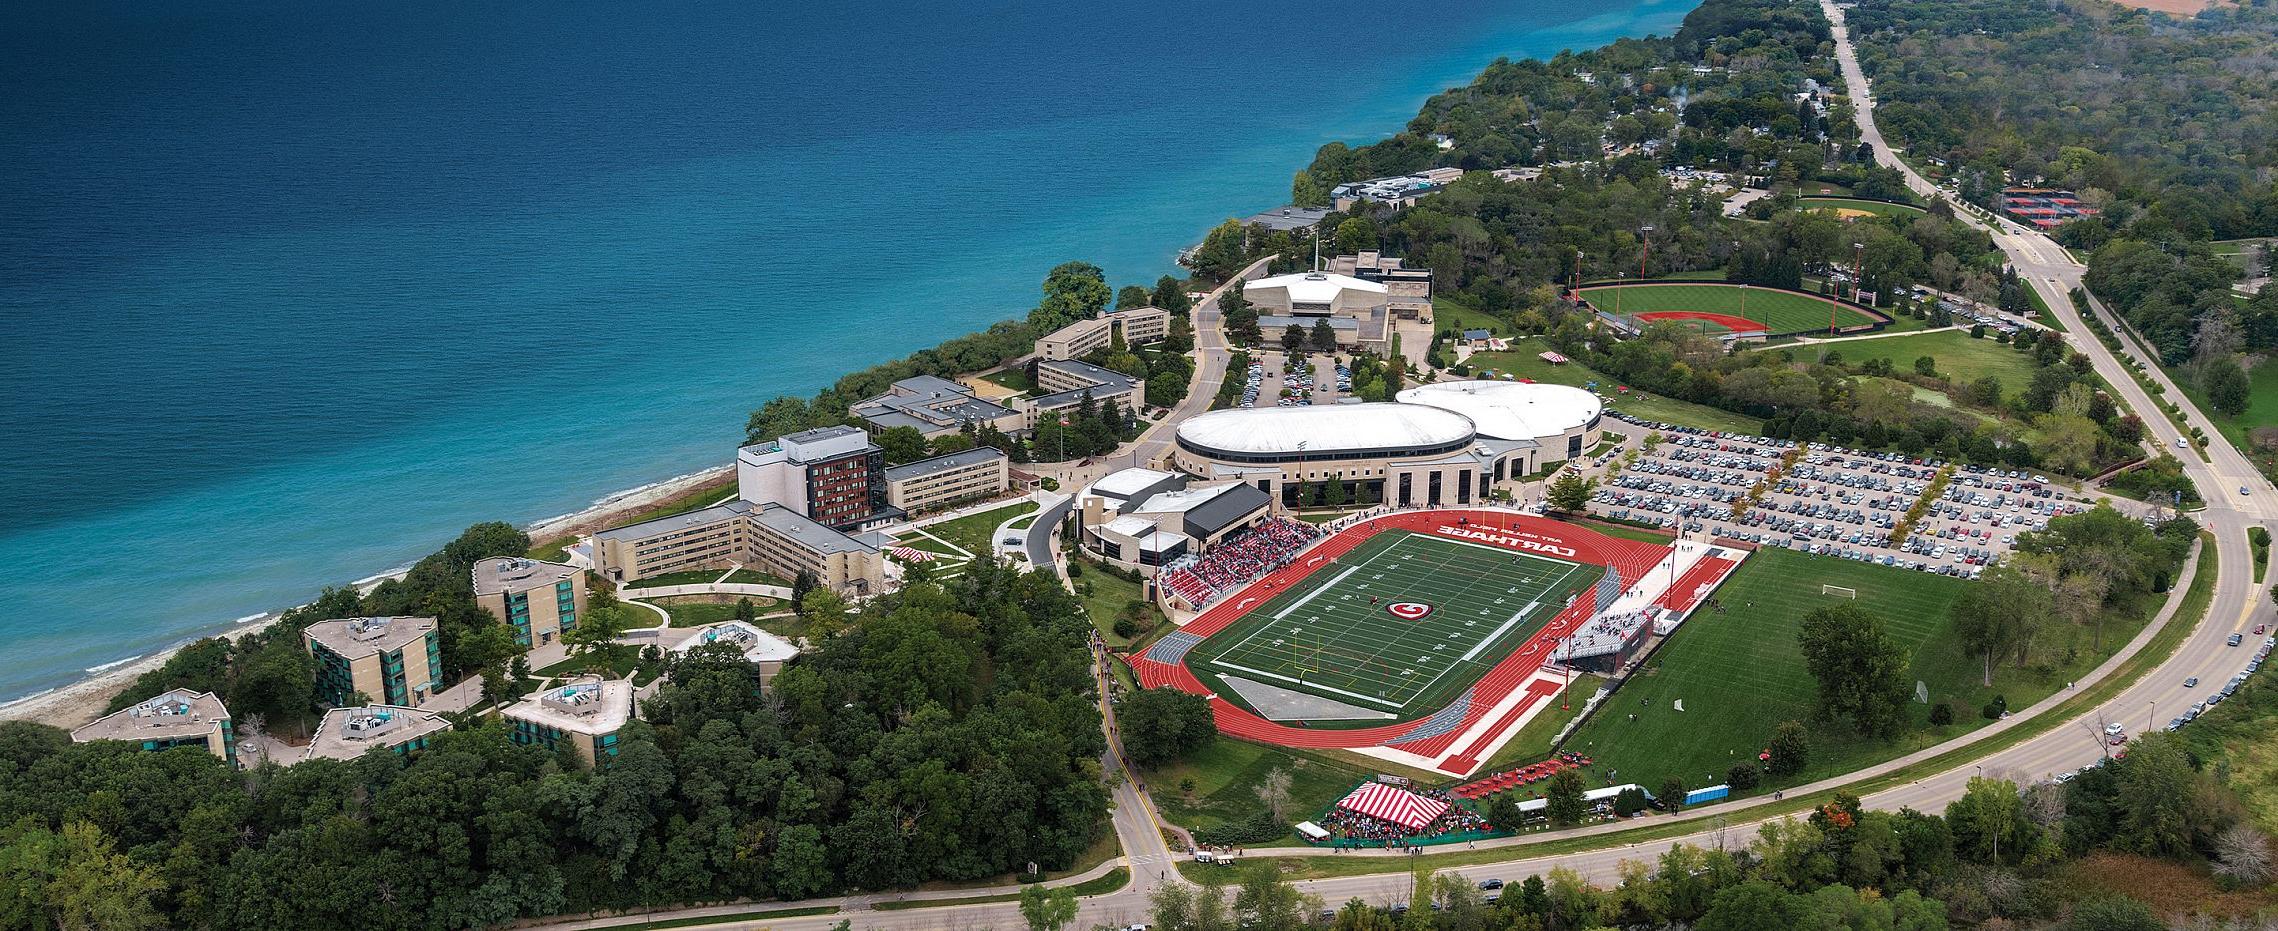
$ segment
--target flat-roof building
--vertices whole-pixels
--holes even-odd
[[[1317,227],[1331,211],[1327,208],[1310,208],[1291,205],[1247,217],[1243,222],[1246,226],[1260,226],[1272,231],[1293,232]]]
[[[396,617],[344,618],[314,623],[304,630],[304,645],[317,662],[316,698],[326,704],[345,707],[356,703],[360,694],[366,702],[410,706],[422,705],[441,684],[442,675],[436,617]]]
[[[1538,444],[1481,437],[1468,417],[1422,404],[1363,403],[1305,407],[1240,409],[1209,412],[1184,421],[1177,429],[1173,459],[1180,469],[1203,478],[1243,480],[1290,508],[1338,500],[1351,504],[1464,505],[1486,498],[1496,480],[1529,473]],[[1310,492],[1313,500],[1299,500],[1300,491]]]
[[[510,726],[509,737],[518,744],[541,746],[553,751],[568,745],[587,765],[604,765],[618,754],[619,731],[632,719],[635,709],[632,683],[627,680],[605,680],[593,675],[569,683],[550,686],[503,708],[500,713]]]
[[[776,504],[838,530],[858,529],[885,523],[899,516],[887,506],[883,479],[883,452],[861,428],[836,425],[788,434],[771,441],[740,448],[737,457],[738,488],[741,499],[756,504]]]
[[[1432,317],[1433,274],[1431,269],[1406,265],[1401,258],[1385,256],[1375,251],[1364,251],[1349,255],[1338,255],[1328,262],[1327,271],[1385,285],[1388,311],[1393,317],[1401,319],[1428,320]]]
[[[1163,309],[1147,306],[1104,313],[1092,318],[1077,321],[1039,338],[1035,346],[1036,357],[1046,360],[1078,359],[1111,345],[1118,333],[1128,346],[1163,340],[1167,336],[1170,314]]]
[[[902,511],[913,514],[942,509],[962,503],[986,499],[1005,493],[1010,485],[1009,459],[1003,452],[992,447],[976,448],[888,468],[885,473],[889,504]]]
[[[146,751],[159,751],[188,746],[199,747],[235,765],[234,731],[229,713],[220,699],[212,694],[178,687],[104,717],[70,732],[73,741],[82,743],[103,740],[124,741]]]
[[[1225,538],[1266,518],[1272,514],[1272,501],[1266,492],[1243,482],[1194,483],[1182,475],[1133,467],[1104,476],[1078,494],[1081,533],[1079,539],[1084,549],[1112,563],[1150,573],[1189,554],[1198,554]]]
[[[912,427],[929,438],[958,433],[969,424],[975,428],[992,427],[1009,434],[1023,430],[1023,421],[1019,411],[978,397],[973,390],[954,381],[933,376],[917,376],[894,382],[886,393],[854,404],[850,409],[875,431],[898,427]]]
[[[1337,212],[1350,212],[1361,203],[1376,203],[1399,209],[1413,206],[1423,197],[1440,190],[1462,177],[1461,168],[1448,167],[1431,169],[1415,174],[1377,178],[1337,185],[1330,193]]]
[[[563,632],[573,628],[586,609],[586,571],[580,567],[519,557],[493,557],[477,561],[472,570],[474,591],[478,605],[514,629],[517,643],[526,648],[554,643]]]
[[[850,595],[874,594],[884,589],[883,561],[873,533],[850,536],[777,504],[757,504],[741,499],[713,507],[602,531],[593,537],[596,570],[613,582],[622,583],[678,571],[746,567],[790,579],[809,572],[821,586]]]
[[[1346,333],[1352,334],[1352,344],[1378,350],[1389,343],[1391,298],[1388,284],[1330,272],[1306,272],[1255,279],[1243,286],[1243,295],[1259,313],[1260,327],[1270,341],[1293,323],[1309,333],[1320,320],[1327,320],[1338,334],[1340,344],[1346,344]]]
[[[677,654],[683,654],[704,646],[725,645],[737,650],[745,660],[758,666],[761,687],[765,688],[785,665],[798,657],[801,651],[797,645],[744,621],[733,620],[701,627],[672,649]]]
[[[436,712],[395,705],[374,704],[362,706],[331,709],[322,718],[301,760],[326,759],[351,760],[375,748],[386,748],[398,754],[408,754],[425,748],[432,737],[451,728],[451,722]]]
[[[1103,367],[1076,360],[1039,360],[1034,365],[1033,377],[1041,394],[1017,402],[1024,408],[1027,429],[1034,429],[1043,417],[1072,411],[1080,406],[1085,395],[1089,394],[1095,403],[1102,404],[1112,399],[1128,409],[1136,410],[1144,405],[1144,381]]]

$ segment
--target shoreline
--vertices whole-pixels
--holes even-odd
[[[190,644],[213,637],[234,638],[265,629],[279,621],[290,607],[245,616],[139,656],[106,663],[67,683],[0,702],[0,721],[33,720],[70,730],[97,719],[116,695],[145,673],[161,668],[171,657]],[[628,514],[734,475],[732,464],[702,469],[608,494],[581,510],[540,519],[523,527],[535,544],[553,538],[589,532]],[[359,592],[366,592],[382,582],[403,576],[411,568],[407,564],[350,582]]]

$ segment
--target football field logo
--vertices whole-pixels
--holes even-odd
[[[1392,614],[1400,618],[1412,621],[1421,619],[1431,613],[1433,609],[1430,605],[1416,602],[1396,602],[1387,606],[1387,610]]]

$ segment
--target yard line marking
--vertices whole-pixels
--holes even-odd
[[[1541,602],[1531,602],[1516,613],[1486,637],[1479,640],[1471,649],[1460,658],[1459,662],[1467,662],[1472,660],[1489,645],[1498,640],[1514,626],[1538,607]]]
[[[1334,587],[1362,568],[1355,566],[1345,570],[1327,581],[1315,587],[1300,599],[1273,616],[1277,620],[1284,619],[1290,614],[1301,608],[1322,593]]]
[[[1215,659],[1212,664],[1225,668],[1263,677],[1331,692],[1358,700],[1380,705],[1397,711],[1405,708],[1405,704],[1395,704],[1382,699],[1277,674],[1254,669],[1244,666]]]

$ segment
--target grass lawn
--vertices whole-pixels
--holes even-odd
[[[1127,647],[1135,640],[1142,640],[1167,621],[1152,604],[1146,604],[1139,616],[1140,629],[1134,637],[1119,637],[1114,631],[1114,623],[1132,601],[1145,603],[1141,584],[1107,572],[1102,564],[1087,560],[1082,562],[1083,572],[1073,580],[1093,623],[1111,648],[1119,649]]]
[[[1927,212],[1921,208],[1908,205],[1856,198],[1832,197],[1807,197],[1798,199],[1795,206],[1800,210],[1830,209],[1840,211],[1851,211],[1885,217],[1902,217],[1909,218],[1926,216]]]
[[[698,627],[733,619],[736,615],[738,596],[724,595],[690,595],[686,596],[671,596],[655,599],[652,603],[664,609],[670,617],[670,627]],[[783,610],[783,604],[774,598],[752,597],[752,601],[760,614]],[[772,629],[773,622],[765,622],[760,626]]]
[[[2229,785],[2241,797],[2256,823],[2266,831],[2278,830],[2278,742],[2268,737],[2278,725],[2278,682],[2265,673],[2251,676],[2232,698],[2209,709],[2180,732],[2189,746],[2205,759],[2226,761],[2231,774]],[[2251,648],[2260,640],[2249,635],[2246,646]],[[2210,680],[2201,686],[2220,688]],[[2251,653],[2240,658],[2241,669]]]
[[[1685,281],[1698,281],[1721,282],[1727,280],[1727,270],[1720,268],[1711,268],[1701,270],[1677,272],[1667,274],[1661,277],[1666,280]]]
[[[1432,306],[1434,328],[1440,332],[1452,328],[1459,330],[1477,328],[1486,329],[1498,336],[1511,336],[1513,328],[1510,323],[1447,297],[1435,297]]]
[[[1036,386],[1023,368],[1016,367],[993,372],[980,376],[982,379],[1017,392],[1026,392],[1034,390]]]
[[[1039,506],[1034,501],[1021,501],[1009,505],[925,526],[925,531],[977,555],[992,552],[991,539],[997,527],[1010,519],[1035,512]]]
[[[682,513],[721,503],[736,496],[738,492],[734,478],[730,475],[688,491],[612,521],[611,526],[624,526]],[[559,561],[565,556],[565,547],[577,541],[573,535],[534,542],[529,554],[532,558],[550,561]]]
[[[2278,357],[2257,364],[2249,370],[2249,407],[2243,415],[2233,416],[2215,411],[2186,369],[2173,366],[2162,366],[2164,371],[2190,401],[2215,424],[2219,432],[2267,475],[2278,475],[2278,455],[2257,449],[2246,438],[2251,427],[2278,424]],[[2235,493],[2235,489],[2216,489],[2215,492]]]
[[[1859,310],[1813,295],[1779,290],[1703,282],[1699,283],[1584,287],[1584,296],[1602,310],[1626,315],[1660,313],[1691,312],[1742,318],[1771,333],[1824,332],[1830,323],[1831,306],[1835,325],[1847,327],[1872,323],[1873,319]],[[1700,324],[1714,333],[1726,332],[1726,326],[1705,321],[1685,321]]]
[[[1550,346],[1537,336],[1514,341],[1512,351],[1479,353],[1470,356],[1469,364],[1476,377],[1487,377],[1484,373],[1490,370],[1547,383],[1581,386],[1594,381],[1600,384],[1609,406],[1639,418],[1712,430],[1760,434],[1764,422],[1756,418],[1634,390],[1625,394],[1611,391],[1612,380],[1577,362],[1553,365],[1537,357]]]
[[[1752,758],[1783,720],[1804,720],[1813,732],[1810,764],[1801,776],[1777,783],[1784,786],[1835,776],[1939,742],[1989,723],[1977,711],[1997,693],[2013,708],[2024,708],[2079,676],[2132,637],[2163,599],[2125,607],[2105,622],[2099,649],[2092,645],[2089,629],[2057,627],[2036,641],[2036,658],[2049,657],[2046,668],[1997,667],[1994,689],[1980,686],[1980,661],[1965,654],[1949,631],[1951,609],[1968,583],[1947,577],[1768,548],[1753,555],[1716,596],[1727,610],[1699,612],[1564,746],[1620,771],[1620,779],[1652,786],[1673,775],[1692,787],[1722,783],[1731,764]],[[1795,640],[1806,613],[1843,600],[1820,592],[1822,583],[1854,588],[1860,606],[1882,617],[1892,635],[1914,654],[1907,679],[1926,683],[1932,703],[1951,699],[1957,707],[1956,723],[1943,727],[1927,726],[1928,705],[1909,704],[1913,728],[1893,741],[1868,741],[1851,736],[1843,726],[1810,724],[1815,688]]]
[[[1781,351],[1792,352],[1799,362],[1818,362],[1830,351],[1839,352],[1843,362],[1854,365],[1872,358],[1888,359],[1896,372],[1912,372],[1915,360],[1926,355],[1936,360],[1938,374],[1953,383],[1964,384],[1989,375],[2001,380],[2005,399],[2029,387],[2036,366],[2030,357],[1992,339],[1973,339],[1964,331],[1947,330],[1927,333],[1791,347]]]
[[[1247,819],[1265,807],[1255,791],[1270,770],[1287,770],[1292,777],[1288,810],[1293,820],[1314,818],[1378,770],[1359,768],[1300,751],[1270,747],[1237,740],[1220,735],[1184,761],[1144,773],[1144,780],[1166,820],[1191,830],[1210,828]],[[1190,778],[1194,784],[1191,798],[1182,785]]]
[[[622,588],[630,590],[679,585],[711,584],[729,572],[724,569],[699,569],[668,573],[623,583]]]
[[[730,583],[770,585],[788,588],[794,585],[792,581],[767,573],[747,568],[738,568],[723,581]]]
[[[1478,773],[1482,776],[1545,758],[1550,752],[1552,742],[1569,721],[1580,714],[1584,703],[1606,680],[1602,676],[1583,674],[1576,677],[1561,694],[1561,702],[1571,709],[1566,710],[1555,704],[1540,712],[1487,761]]]
[[[700,927],[726,923],[836,914],[840,908],[836,906],[819,906],[817,907],[794,908],[754,911],[715,916],[657,920],[635,924],[611,926],[622,931],[659,931],[665,929]]]
[[[1016,901],[1021,897],[1019,892],[970,897],[889,901],[875,903],[872,908],[883,911],[891,911]],[[1117,867],[1102,876],[1067,887],[1072,894],[1080,898],[1118,891],[1130,882],[1129,869]]]

